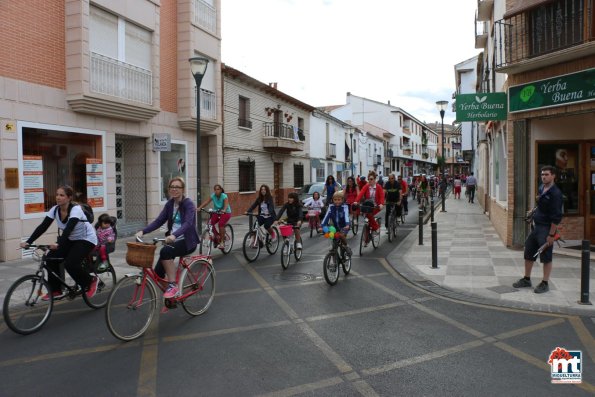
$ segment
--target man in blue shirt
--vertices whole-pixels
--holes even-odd
[[[549,291],[549,287],[548,283],[553,264],[553,246],[558,226],[562,219],[563,214],[562,211],[563,200],[562,193],[558,187],[554,184],[556,174],[553,166],[544,166],[541,170],[541,176],[542,184],[539,189],[539,194],[535,211],[533,217],[533,228],[526,240],[524,253],[525,265],[525,276],[513,284],[514,288],[530,287],[532,286],[530,278],[532,268],[539,249],[547,243],[547,247],[539,254],[543,267],[543,280],[534,290],[535,293],[543,293]]]

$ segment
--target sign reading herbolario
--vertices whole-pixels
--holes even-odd
[[[510,87],[508,91],[509,99],[509,112],[512,113],[565,105],[595,100],[595,68],[571,74],[563,75],[548,79],[541,80]]]
[[[507,98],[505,93],[476,93],[472,94],[461,94],[456,96],[456,118],[458,122],[471,121],[481,121],[504,120],[507,118],[506,105]]]

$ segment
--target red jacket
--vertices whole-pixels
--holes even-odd
[[[376,205],[384,205],[385,203],[385,196],[384,191],[382,187],[379,183],[376,183],[376,190],[375,199]],[[367,183],[360,191],[356,199],[356,202],[361,202],[362,198],[369,199],[370,197],[369,187],[369,183]]]

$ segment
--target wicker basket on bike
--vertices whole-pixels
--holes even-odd
[[[371,200],[366,200],[361,204],[360,209],[361,213],[366,214],[375,212],[374,211],[375,205],[373,201]]]
[[[156,244],[148,244],[136,242],[127,242],[127,247],[126,260],[127,264],[131,266],[148,268],[152,267],[154,260],[154,253],[156,248]]]

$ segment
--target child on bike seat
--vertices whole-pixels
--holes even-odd
[[[294,192],[288,194],[288,200],[283,206],[277,216],[277,221],[280,220],[283,214],[287,209],[287,219],[286,224],[299,227],[302,223],[302,219],[303,215],[301,203],[300,203],[298,194]],[[299,250],[302,248],[300,232],[300,228],[294,229],[294,233],[297,241],[296,246]]]
[[[345,249],[348,255],[351,256],[352,252],[347,244],[346,237],[350,228],[349,207],[344,202],[344,191],[336,191],[332,197],[333,205],[329,206],[328,210],[323,219],[321,226],[322,227],[328,226],[329,221],[331,220],[336,229],[341,232],[340,238]]]
[[[109,267],[108,256],[108,248],[109,244],[115,242],[115,231],[112,219],[109,214],[103,213],[105,214],[100,215],[95,226],[98,243],[93,252],[99,254],[100,263],[97,268],[98,271],[104,271]]]

